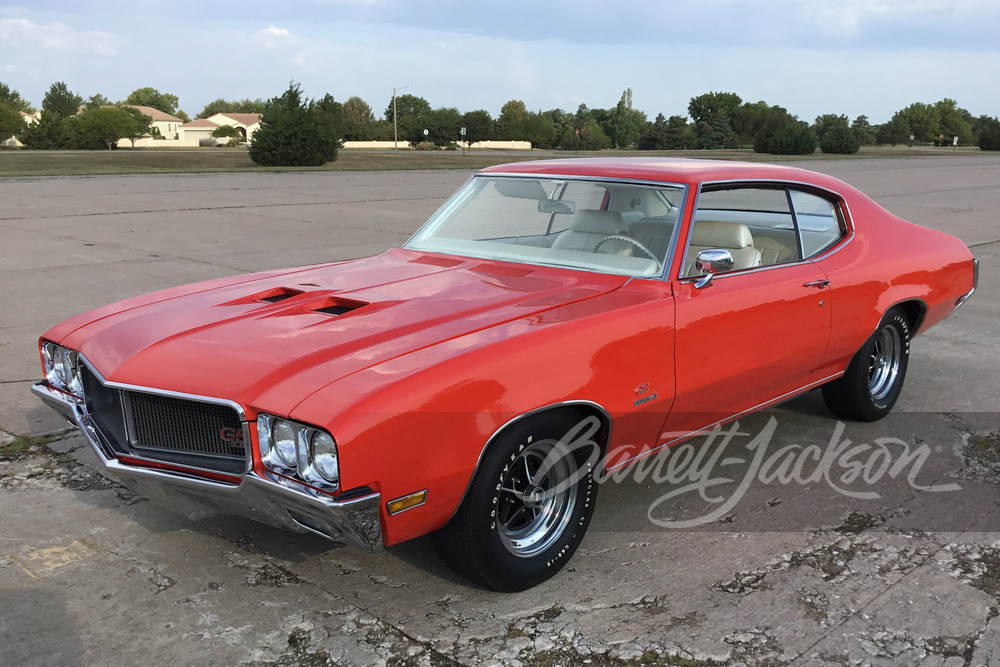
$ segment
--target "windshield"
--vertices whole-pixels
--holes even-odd
[[[561,266],[632,276],[653,277],[660,275],[671,245],[685,191],[684,186],[667,184],[646,185],[609,181],[551,177],[491,176],[477,175],[447,202],[405,246],[411,249],[534,264]]]

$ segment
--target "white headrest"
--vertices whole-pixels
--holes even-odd
[[[621,214],[617,212],[588,209],[577,209],[570,223],[570,229],[580,232],[612,235],[621,233],[625,231],[625,225]]]
[[[746,225],[739,223],[701,220],[694,223],[691,245],[733,249],[748,247],[753,245],[752,235]]]

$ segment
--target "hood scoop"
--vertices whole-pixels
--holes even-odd
[[[277,287],[217,305],[224,306],[249,305],[256,303],[267,303],[274,304],[299,295],[305,292],[302,290],[284,287]]]
[[[339,316],[368,305],[367,303],[335,297],[327,297],[314,304],[309,304],[306,308],[311,311],[335,316]]]

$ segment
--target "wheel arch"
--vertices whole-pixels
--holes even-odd
[[[917,298],[913,298],[893,304],[886,312],[893,307],[897,307],[903,310],[907,318],[910,327],[911,337],[917,333],[925,318],[928,308],[927,304],[921,299]]]
[[[578,400],[555,403],[534,409],[511,419],[496,430],[487,440],[481,451],[461,497],[449,519],[453,518],[466,499],[471,487],[479,472],[485,456],[501,437],[514,426],[529,420],[539,419],[557,412],[573,412],[581,419],[586,419],[592,416],[598,419],[601,425],[597,440],[603,458],[607,451],[613,425],[613,419],[608,411],[602,406],[592,401]]]

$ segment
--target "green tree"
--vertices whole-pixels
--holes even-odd
[[[553,128],[551,140],[543,144],[539,144],[538,148],[554,148],[560,146],[562,137],[566,135],[566,129],[575,127],[575,115],[558,108],[546,111],[541,114],[552,121]]]
[[[85,109],[91,109],[106,106],[113,106],[113,102],[101,94],[98,93],[87,99],[84,104]]]
[[[328,106],[303,101],[300,85],[292,81],[284,94],[266,101],[260,126],[254,134],[249,151],[250,158],[257,164],[264,166],[319,166],[336,159],[340,143],[339,137],[330,130],[335,124],[332,119],[324,117],[333,113]]]
[[[423,140],[424,121],[431,110],[430,104],[423,98],[408,94],[395,97],[395,113],[393,101],[390,101],[385,113],[385,117],[391,128],[395,117],[395,126],[399,136],[414,145]]]
[[[940,120],[939,134],[944,134],[945,140],[950,145],[953,137],[957,137],[960,145],[973,145],[973,137],[971,114],[967,111],[957,106],[956,100],[946,98],[933,105]]]
[[[136,140],[151,135],[154,129],[152,125],[152,118],[133,107],[129,106],[123,106],[119,107],[131,117],[131,124],[126,127],[126,131],[121,138],[126,138],[130,140],[132,148],[134,148]]]
[[[849,127],[847,115],[823,114],[825,115],[818,116],[812,128],[819,141],[822,141],[823,137],[829,132],[835,129],[840,128]]]
[[[327,93],[324,97],[310,103],[310,111],[321,130],[321,135],[336,138],[336,149],[340,148],[343,135],[343,105],[335,100],[331,94]]]
[[[763,128],[769,117],[771,107],[763,100],[753,103],[744,103],[730,112],[730,120],[732,128],[738,138],[739,145],[752,145],[758,131]]]
[[[27,126],[19,112],[4,102],[0,102],[0,142],[23,133]]]
[[[818,143],[822,152],[826,154],[853,154],[858,152],[860,145],[855,134],[850,127],[846,125],[841,126],[837,126],[826,131]]]
[[[593,151],[611,148],[612,144],[610,139],[596,123],[591,122],[578,130],[579,134],[576,134],[577,129],[572,127],[567,127],[564,133],[561,143],[564,148],[568,150],[578,150]]]
[[[218,113],[262,113],[265,102],[260,98],[252,100],[248,99],[229,101],[222,98],[218,98],[204,107],[197,117],[202,118],[207,118]]]
[[[858,152],[860,145],[854,132],[850,126],[847,115],[825,114],[817,117],[812,128],[822,152],[829,154],[852,154]]]
[[[51,85],[43,100],[42,107],[43,111],[48,111],[61,117],[69,117],[77,114],[83,102],[82,96],[70,91],[64,82],[56,82]]]
[[[557,144],[559,136],[557,132],[557,126],[555,121],[550,114],[540,112],[536,113],[529,112],[525,125],[526,138],[531,144],[532,148],[553,148]]]
[[[939,113],[935,106],[922,103],[915,103],[896,113],[906,121],[915,140],[919,142],[930,142],[938,139],[941,125]]]
[[[38,150],[64,149],[71,147],[71,136],[65,123],[68,119],[57,113],[43,109],[38,120],[34,123],[27,126],[25,130],[18,135],[19,140],[28,148]]]
[[[698,139],[701,148],[706,149],[734,148],[739,146],[739,138],[732,128],[728,112],[721,110],[714,113],[707,119],[702,121],[697,128]]]
[[[133,91],[126,99],[124,103],[129,105],[146,106],[154,108],[171,115],[176,115],[179,100],[177,96],[167,93],[163,93],[151,87],[144,87]]]
[[[889,145],[906,144],[910,142],[913,135],[910,125],[905,116],[902,112],[896,112],[892,118],[887,122],[877,127],[877,143],[881,145]]]
[[[730,118],[734,116],[736,109],[742,104],[742,99],[736,93],[712,92],[692,98],[688,106],[688,113],[696,125],[700,125],[705,122],[710,122],[713,116],[720,112],[725,112]]]
[[[666,142],[667,121],[665,116],[659,112],[653,122],[647,122],[643,129],[637,144],[637,147],[641,150],[663,150],[665,146]]]
[[[695,144],[696,138],[685,117],[673,115],[668,120],[661,112],[652,123],[647,123],[642,135],[639,140],[638,147],[644,150],[681,150],[689,148]]]
[[[1000,121],[995,117],[991,118],[982,115],[977,121],[977,128],[978,132],[977,143],[981,150],[988,151],[1000,151]]]
[[[528,120],[528,113],[524,102],[520,100],[510,100],[501,107],[501,112],[495,124],[495,132],[497,139],[505,141],[522,141],[527,139],[527,132],[526,127]]]
[[[592,112],[585,103],[581,103],[573,117],[573,123],[572,127],[578,129],[582,128],[589,124],[596,122]]]
[[[631,88],[627,88],[623,93],[616,107],[610,110],[608,119],[604,126],[605,132],[611,140],[614,148],[626,148],[636,143],[640,137],[643,127],[646,122],[646,117],[644,113],[633,108],[632,100],[633,96]]]
[[[242,140],[243,136],[239,129],[234,126],[228,125],[222,125],[212,131],[211,136],[217,139],[228,139],[227,145],[234,146]]]
[[[440,108],[432,111],[424,117],[424,128],[429,132],[425,139],[439,146],[449,146],[457,143],[461,140],[460,129],[462,125],[463,118],[457,108]]]
[[[364,100],[357,96],[353,96],[343,103],[342,109],[343,115],[343,136],[345,140],[360,141],[370,141],[375,139],[375,118],[371,108]]]
[[[852,122],[851,127],[860,146],[870,146],[875,144],[877,140],[877,129],[871,125],[866,115],[860,115]]]
[[[10,89],[7,85],[0,82],[0,104],[5,104],[16,112],[20,111],[28,114],[33,113],[33,109],[29,103],[23,99],[17,91]]]
[[[87,109],[78,116],[75,122],[79,135],[78,142],[84,145],[99,142],[104,143],[109,150],[117,146],[117,142],[131,134],[136,124],[134,116],[122,108],[106,106]]]
[[[779,106],[772,106],[769,110],[767,119],[763,127],[758,132],[754,141],[753,148],[755,152],[784,155],[806,155],[811,154],[816,150],[817,142],[815,134],[808,124],[800,121],[785,109]]]
[[[462,120],[462,126],[466,128],[465,140],[470,144],[489,140],[493,138],[493,132],[494,122],[489,112],[485,110],[479,110],[471,111],[464,114]]]

